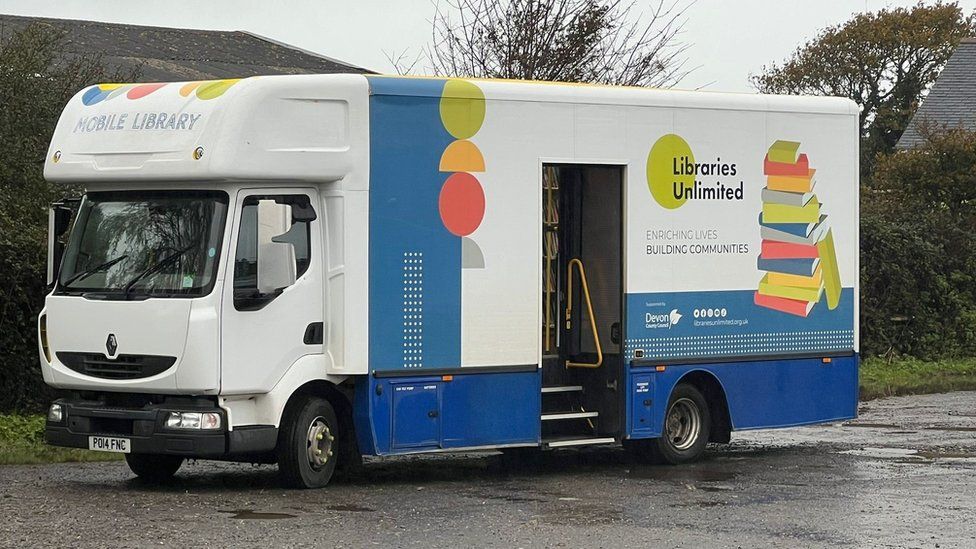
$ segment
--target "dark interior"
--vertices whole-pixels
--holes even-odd
[[[557,436],[574,434],[613,435],[621,431],[622,411],[622,364],[621,355],[623,298],[622,287],[622,207],[623,168],[616,166],[582,165],[545,165],[543,192],[544,229],[543,234],[543,386],[576,385],[583,387],[582,392],[567,392],[543,402],[545,411],[598,411],[600,416],[544,425],[544,435]],[[568,319],[566,315],[570,297],[572,304]],[[588,301],[595,321],[591,323]],[[571,261],[573,265],[571,281],[569,272]],[[599,360],[597,341],[603,360]],[[583,367],[600,362],[598,367]],[[593,324],[598,335],[594,339]],[[584,291],[584,278],[588,293]]]

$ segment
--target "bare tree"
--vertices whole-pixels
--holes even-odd
[[[609,0],[449,0],[445,10],[439,4],[432,19],[432,41],[412,63],[406,63],[403,55],[389,58],[400,73],[413,72],[423,63],[423,69],[436,75],[602,83],[608,84],[671,87],[687,74],[685,52],[688,46],[676,41],[683,27],[688,4],[678,0],[655,0],[648,12],[640,12],[635,1]]]

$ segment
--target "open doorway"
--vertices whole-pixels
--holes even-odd
[[[621,340],[623,305],[622,236],[624,167],[617,166],[566,164],[545,164],[543,168],[542,319],[541,333],[543,353],[544,417],[546,411],[577,411],[574,415],[558,422],[544,422],[544,436],[613,435],[620,430],[622,415],[621,383],[622,363]],[[554,394],[545,398],[546,391]]]

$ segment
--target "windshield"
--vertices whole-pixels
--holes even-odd
[[[81,206],[66,249],[59,278],[58,291],[62,293],[102,292],[119,296],[146,295],[158,297],[197,296],[208,294],[214,282],[228,200],[227,193],[212,191],[178,191],[128,192],[92,192],[87,195]]]

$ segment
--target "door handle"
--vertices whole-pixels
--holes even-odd
[[[324,334],[324,322],[313,322],[308,325],[305,331],[303,339],[304,344],[308,345],[319,344],[323,344]]]

